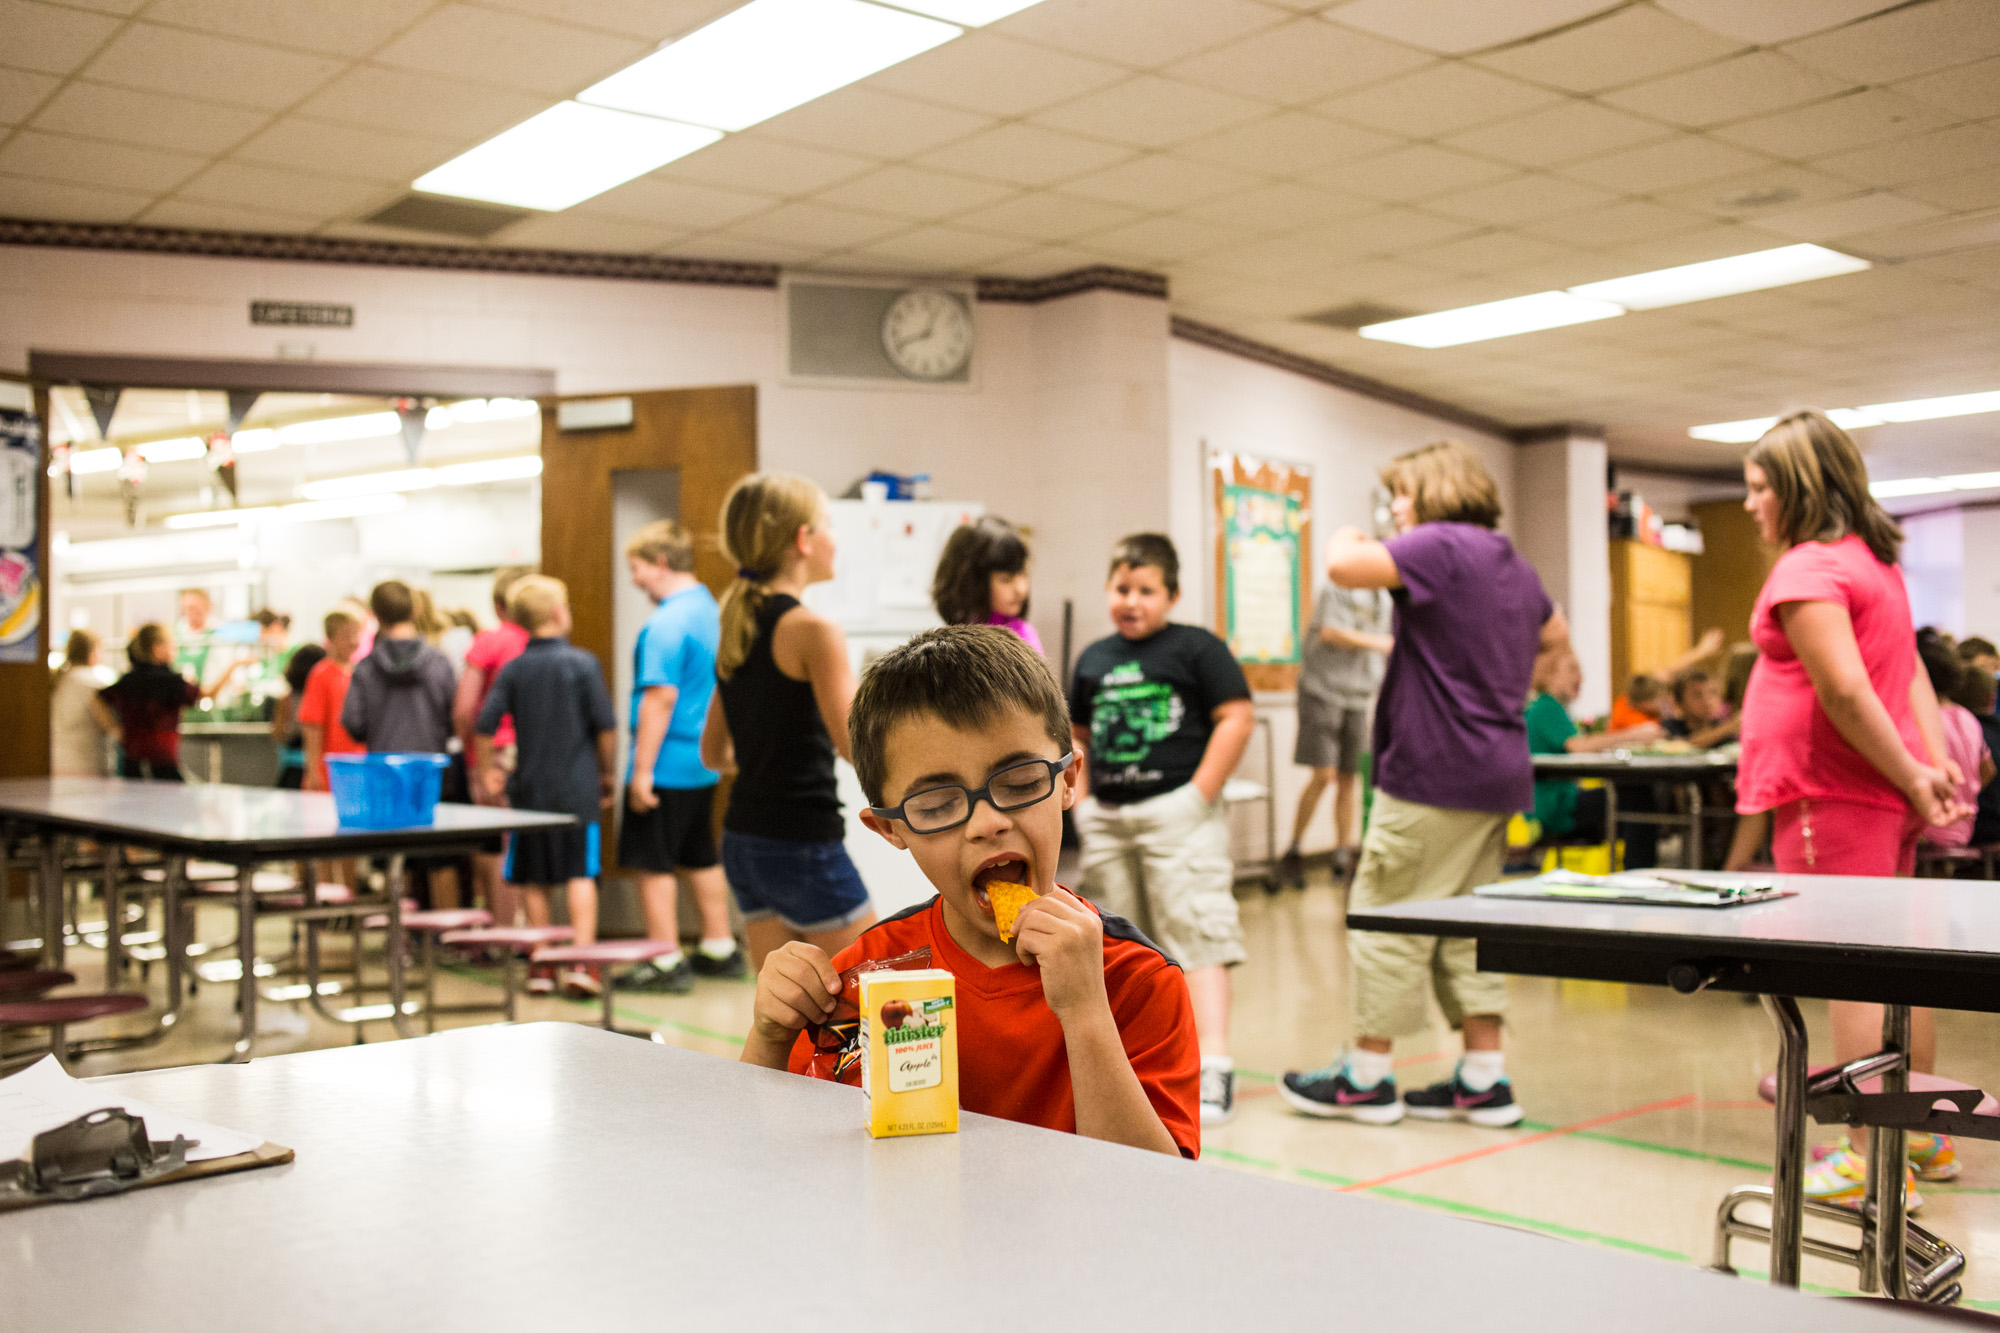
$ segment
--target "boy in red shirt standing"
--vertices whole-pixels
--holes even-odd
[[[351,676],[353,659],[361,641],[363,626],[356,616],[337,609],[325,615],[323,623],[327,653],[307,677],[296,714],[304,740],[305,764],[302,786],[306,791],[328,791],[329,785],[325,755],[364,753],[366,748],[348,734],[339,722]]]
[[[910,851],[939,893],[933,900],[874,925],[835,957],[798,940],[769,955],[758,978],[755,1014],[743,1061],[827,1077],[826,1068],[846,1066],[840,1081],[859,1084],[859,1065],[816,1050],[814,1029],[834,1016],[843,971],[859,962],[930,949],[930,965],[956,976],[962,1109],[1190,1158],[1200,1149],[1200,1060],[1188,990],[1178,966],[1124,919],[1101,911],[1053,882],[1064,810],[1073,805],[1075,775],[1065,700],[1043,659],[1008,631],[992,626],[952,626],[923,633],[869,667],[850,708],[849,727],[857,773],[872,802],[862,821],[896,847]],[[1038,896],[1021,910],[1011,942],[1001,939],[987,885],[1003,878],[1030,885]]]

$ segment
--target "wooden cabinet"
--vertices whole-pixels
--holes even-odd
[[[1630,540],[1611,541],[1611,690],[1614,695],[1624,691],[1634,673],[1656,668],[1683,655],[1692,645],[1692,564],[1689,556]]]

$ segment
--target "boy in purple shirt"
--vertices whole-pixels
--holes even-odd
[[[1568,627],[1526,561],[1495,528],[1500,514],[1497,487],[1472,449],[1445,441],[1403,456],[1383,472],[1399,535],[1384,544],[1348,527],[1333,534],[1328,550],[1328,575],[1338,586],[1389,588],[1395,605],[1394,643],[1377,706],[1374,737],[1376,799],[1349,901],[1351,909],[1459,896],[1499,878],[1508,818],[1532,805],[1532,770],[1522,709],[1538,650],[1568,639]],[[1475,941],[1350,931],[1349,945],[1354,974],[1356,1048],[1318,1071],[1285,1073],[1279,1088],[1289,1105],[1306,1114],[1390,1125],[1408,1114],[1494,1126],[1514,1125],[1524,1117],[1505,1076],[1499,1036],[1506,995],[1504,976],[1477,971]],[[1426,985],[1433,985],[1448,1021],[1463,1030],[1466,1052],[1450,1079],[1399,1098],[1391,1071],[1393,1039],[1424,1030]]]

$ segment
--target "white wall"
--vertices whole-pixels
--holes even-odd
[[[1905,538],[1900,559],[1915,626],[1935,625],[1955,635],[1965,632],[1965,573],[1969,569],[1962,516],[1959,510],[1945,510],[1902,520]]]
[[[1964,558],[1962,588],[1962,634],[2000,641],[2000,508],[1985,507],[1961,510]]]

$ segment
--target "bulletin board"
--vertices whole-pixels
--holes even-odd
[[[1254,691],[1289,691],[1296,688],[1304,635],[1310,621],[1311,473],[1305,465],[1213,450],[1209,456],[1213,519],[1217,633],[1229,644]]]

